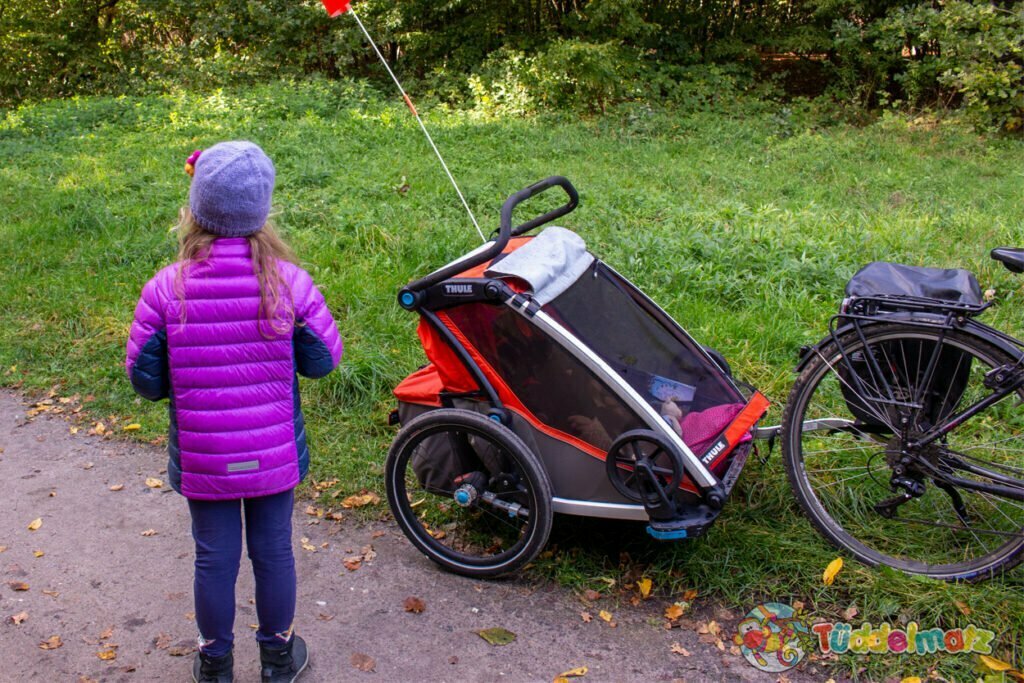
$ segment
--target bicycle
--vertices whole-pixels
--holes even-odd
[[[829,321],[829,335],[803,352],[782,418],[781,437],[785,470],[800,507],[816,529],[831,543],[869,565],[888,565],[902,571],[947,580],[979,581],[1006,572],[1024,559],[1024,389],[1024,342],[976,319],[989,306],[970,272],[905,267],[885,286],[887,264],[872,264],[876,272],[851,280],[840,312]],[[991,256],[1014,273],[1024,272],[1024,249],[994,249]]]

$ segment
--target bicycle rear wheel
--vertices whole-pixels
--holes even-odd
[[[388,501],[396,520],[409,540],[434,562],[455,573],[481,578],[494,577],[520,569],[536,557],[548,540],[553,518],[550,480],[535,455],[510,429],[475,412],[457,409],[438,409],[423,414],[409,421],[400,431],[392,445],[384,468]]]
[[[906,572],[948,580],[984,580],[1011,568],[1021,561],[1024,548],[1024,504],[1018,494],[1024,491],[1024,409],[1020,408],[1021,389],[963,422],[944,437],[922,447],[912,446],[931,428],[995,392],[984,383],[987,371],[1017,362],[1007,352],[969,333],[889,322],[862,327],[863,338],[851,332],[818,348],[794,385],[783,415],[782,448],[785,468],[797,501],[813,525],[832,543],[868,565],[885,564]],[[951,484],[953,476],[990,489]],[[1006,486],[1010,496],[991,492],[994,485]]]

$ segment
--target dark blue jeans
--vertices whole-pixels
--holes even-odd
[[[223,501],[189,501],[196,550],[194,587],[196,620],[201,636],[201,650],[212,658],[227,654],[232,649],[235,612],[235,586],[241,558],[243,519],[247,546],[255,578],[255,599],[259,628],[256,635],[258,641],[270,645],[282,645],[290,638],[296,603],[296,577],[291,535],[294,492],[290,490],[272,496]]]

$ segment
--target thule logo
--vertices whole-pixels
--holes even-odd
[[[464,296],[473,294],[473,287],[469,284],[445,284],[445,294],[447,295]]]
[[[721,453],[728,445],[726,439],[719,439],[709,451],[701,458],[701,462],[706,465],[713,461],[717,455]]]

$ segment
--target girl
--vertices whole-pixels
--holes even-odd
[[[274,165],[257,145],[247,142],[225,142],[190,157],[185,169],[193,175],[188,206],[181,215],[179,261],[158,272],[144,287],[127,344],[126,370],[136,391],[149,400],[169,399],[169,476],[172,487],[188,499],[196,548],[194,590],[200,649],[193,666],[194,681],[233,681],[234,587],[240,564],[243,522],[256,583],[257,635],[263,682],[294,681],[309,661],[305,642],[292,631],[297,587],[291,536],[293,490],[307,473],[309,458],[296,373],[315,378],[328,374],[339,362],[343,348],[336,326],[320,292],[267,222],[275,176]]]

